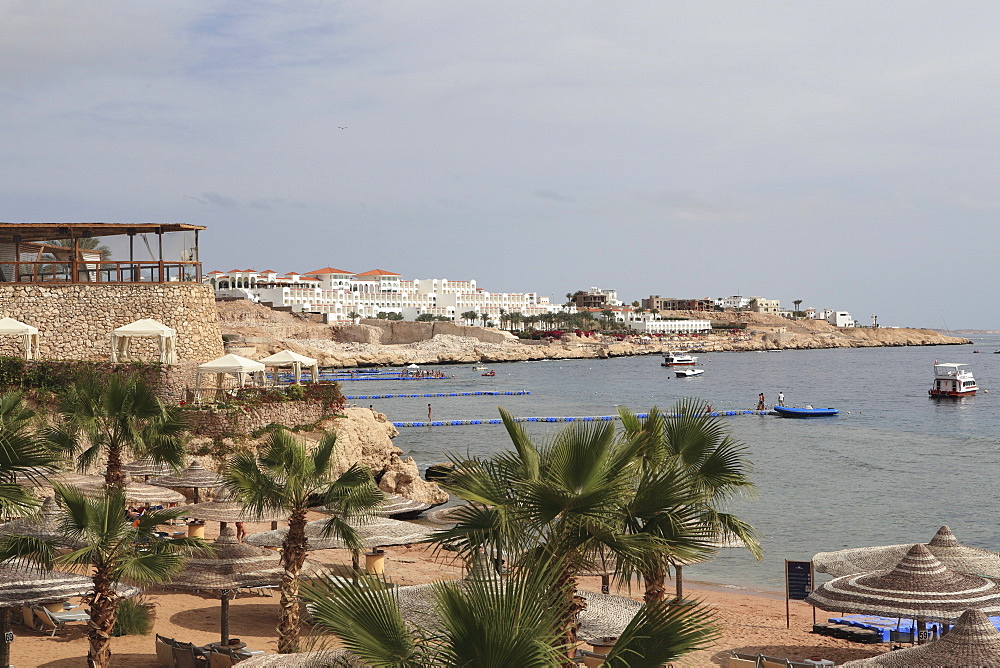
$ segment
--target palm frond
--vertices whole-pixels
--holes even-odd
[[[420,658],[420,648],[415,642],[403,618],[393,591],[380,580],[373,578],[361,578],[355,586],[351,582],[324,576],[315,581],[303,584],[300,591],[313,619],[315,626],[338,637],[346,648],[371,666],[401,668],[417,668],[424,665]]]
[[[691,604],[673,605],[662,602],[644,604],[620,635],[605,662],[606,668],[654,668],[679,658],[688,653],[709,647],[721,635],[714,611],[700,605]]]

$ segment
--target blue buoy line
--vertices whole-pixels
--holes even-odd
[[[348,400],[369,399],[417,398],[449,397],[468,396],[519,396],[532,394],[530,391],[522,390],[518,391],[486,391],[464,392],[438,393],[412,394],[394,394],[372,395],[357,395],[347,396],[344,398]]]
[[[414,422],[392,422],[395,427],[455,426],[490,424],[502,424],[502,419],[465,420],[420,421]],[[607,415],[609,416],[555,417],[520,417],[514,418],[514,422],[583,422],[612,421],[621,419],[618,415]],[[699,415],[701,416],[720,417],[744,415],[757,415],[761,416],[776,415],[773,410],[734,410],[732,411],[720,411]],[[648,413],[636,413],[637,417],[642,418],[648,417]],[[681,417],[680,413],[663,416],[666,417]]]

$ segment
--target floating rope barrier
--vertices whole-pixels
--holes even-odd
[[[347,396],[344,398],[348,400],[369,399],[417,398],[451,397],[466,396],[519,396],[532,394],[530,391],[523,390],[519,391],[486,391],[464,392],[440,393],[410,394],[357,395]]]
[[[393,422],[394,427],[456,426],[491,424],[502,424],[502,419],[481,419],[479,420],[453,420],[406,422]],[[514,422],[545,422],[549,423],[562,422],[584,422],[613,421],[621,419],[617,414],[608,416],[556,417],[515,417]],[[778,414],[771,410],[760,411],[756,410],[737,410],[733,411],[719,411],[706,414],[699,414],[695,417],[719,417],[745,415],[769,416]],[[664,418],[683,417],[679,414],[664,414]],[[647,418],[649,413],[639,413],[635,415],[640,418]]]

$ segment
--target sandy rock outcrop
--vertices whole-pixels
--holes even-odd
[[[387,466],[382,475],[379,486],[384,492],[391,493],[425,503],[440,504],[448,501],[449,495],[435,483],[427,481],[421,478],[416,462],[412,457],[402,458],[393,453]]]

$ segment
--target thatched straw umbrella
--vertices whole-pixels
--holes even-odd
[[[397,520],[414,519],[425,511],[443,504],[444,503],[431,503],[421,502],[394,494],[386,494],[386,498],[380,510],[380,514]]]
[[[67,487],[73,487],[87,489],[104,484],[104,477],[65,471],[50,474],[34,473],[30,474],[20,473],[15,476],[15,483],[26,487],[45,488],[57,484]]]
[[[348,650],[324,650],[291,654],[283,654],[261,655],[240,661],[240,668],[321,668],[332,665],[343,666],[356,666],[360,667],[366,665],[358,660],[351,660],[353,655]]]
[[[169,464],[162,462],[156,462],[150,456],[124,464],[122,467],[122,471],[131,475],[146,481],[151,477],[168,475],[174,472],[173,467]]]
[[[0,566],[0,636],[10,630],[10,609],[64,601],[72,597],[85,595],[93,591],[94,584],[91,578],[84,575],[22,567],[8,562]],[[0,665],[7,666],[10,662],[9,652],[10,644],[0,641]],[[119,595],[128,597],[136,595],[140,590],[127,585],[119,585],[117,591]]]
[[[872,658],[847,662],[841,666],[854,668],[883,667],[892,668],[966,666],[1000,666],[1000,634],[982,611],[973,609],[964,612],[949,632],[940,639],[932,643],[902,650],[889,652]]]
[[[578,618],[580,625],[578,633],[579,639],[587,642],[620,635],[625,628],[642,606],[640,602],[628,597],[582,590],[578,590],[575,595],[582,598],[586,608],[580,611]],[[436,628],[439,624],[435,601],[433,583],[400,587],[395,591],[402,615],[409,622],[421,628]]]
[[[853,548],[829,552],[817,553],[812,560],[816,571],[830,574],[837,577],[889,569],[899,562],[913,544],[904,544],[873,547]],[[1000,553],[961,544],[948,526],[942,526],[927,545],[930,552],[950,570],[993,578],[1000,578]]]
[[[412,523],[386,518],[377,518],[366,522],[349,522],[359,533],[367,547],[374,548],[392,545],[403,545],[421,542],[433,532],[430,528]],[[323,529],[328,520],[322,519],[306,523],[306,534],[309,550],[332,549],[343,549],[347,547],[341,539],[333,537],[323,537]],[[287,528],[249,535],[245,542],[262,547],[281,547],[288,530]]]
[[[225,480],[218,474],[207,470],[197,462],[193,462],[188,468],[181,472],[176,474],[154,478],[150,480],[150,484],[158,486],[192,488],[194,495],[194,503],[199,503],[199,489],[219,488],[225,485]]]
[[[57,504],[53,497],[49,496],[45,498],[41,506],[35,514],[11,521],[0,526],[0,532],[7,534],[23,535],[41,539],[45,541],[54,541],[65,542],[66,538],[61,529],[59,523],[60,512]],[[76,545],[72,547],[82,547],[82,545]]]
[[[240,587],[271,585],[279,585],[284,571],[280,564],[280,554],[276,551],[257,547],[237,541],[233,527],[222,528],[219,536],[213,543],[214,550],[201,550],[187,560],[182,570],[166,586],[171,588],[192,591],[211,591],[221,598],[221,643],[229,641],[229,601]]]
[[[278,521],[287,519],[289,514],[275,511],[267,512],[260,515],[254,515],[247,512],[241,502],[233,500],[229,489],[222,489],[213,501],[178,506],[177,510],[188,516],[202,520],[219,521],[224,528],[228,522],[272,522],[272,529],[276,529]]]
[[[823,610],[917,619],[918,630],[922,630],[926,621],[952,622],[968,609],[978,609],[989,615],[1000,614],[1000,585],[986,578],[953,572],[946,567],[922,543],[911,547],[902,560],[892,570],[839,577],[819,585],[805,600]]]

